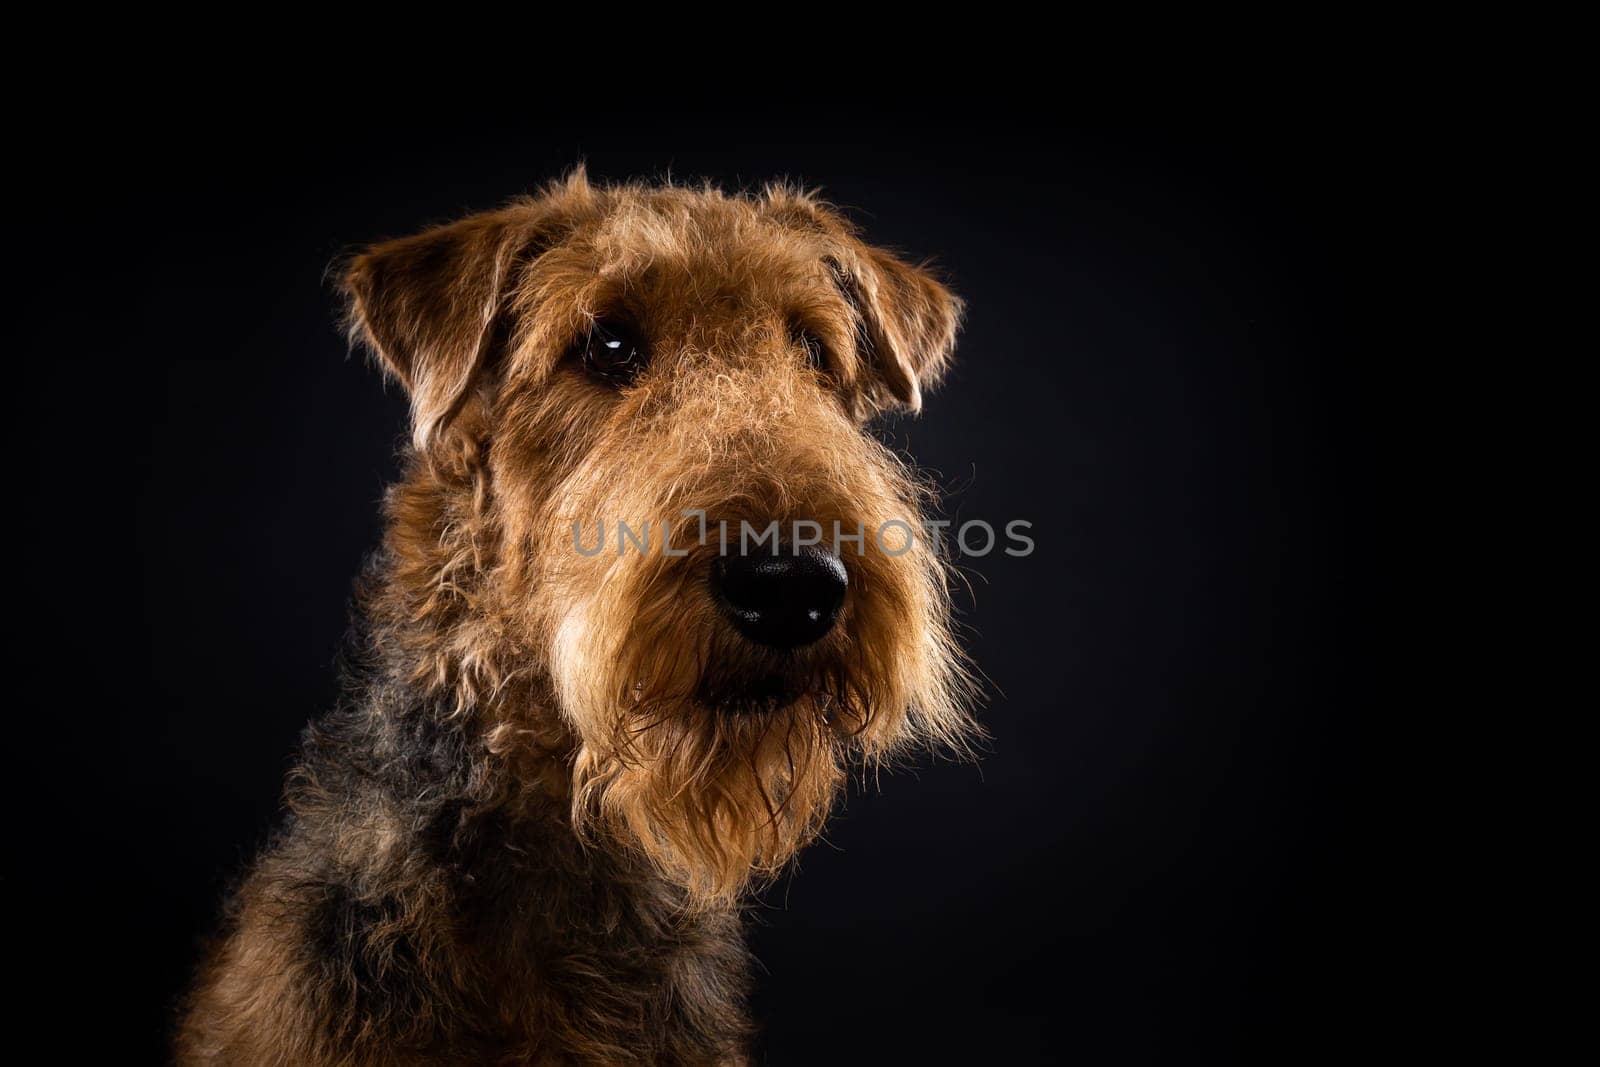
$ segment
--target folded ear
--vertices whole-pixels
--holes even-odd
[[[478,215],[407,238],[382,243],[355,257],[344,272],[341,286],[348,299],[352,332],[365,341],[385,367],[409,391],[415,447],[426,448],[457,414],[486,363],[495,338],[495,328],[514,269],[535,238],[535,215],[527,207],[513,207],[502,211]]]
[[[925,268],[911,265],[882,250],[865,246],[846,263],[835,260],[836,272],[858,313],[866,360],[881,377],[892,396],[914,412],[920,411],[923,389],[933,386],[950,363],[962,311],[962,302]]]

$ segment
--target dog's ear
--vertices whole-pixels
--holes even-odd
[[[912,265],[883,250],[863,244],[857,228],[838,210],[821,199],[816,193],[779,182],[765,188],[760,204],[765,213],[788,229],[819,238],[824,242],[824,262],[855,311],[863,360],[892,398],[915,412],[920,410],[923,390],[935,384],[950,362],[963,308],[962,302],[924,266]]]
[[[841,285],[857,311],[866,363],[878,374],[893,397],[913,412],[920,411],[923,390],[934,385],[950,363],[962,312],[962,302],[924,267],[911,265],[880,249],[864,246],[846,262],[838,259],[831,261]]]
[[[414,442],[419,451],[427,447],[458,413],[489,358],[508,285],[538,235],[533,213],[523,206],[470,217],[411,237],[381,243],[348,261],[340,285],[348,300],[351,331],[368,344],[386,370],[407,389],[411,403]]]

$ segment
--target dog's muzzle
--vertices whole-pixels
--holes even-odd
[[[816,546],[796,550],[785,546],[775,555],[754,554],[721,556],[711,571],[712,591],[736,629],[749,640],[770,648],[793,649],[813,644],[827,634],[836,622],[848,587],[848,573],[838,555]]]

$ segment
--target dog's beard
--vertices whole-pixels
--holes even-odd
[[[806,694],[781,707],[728,710],[695,702],[674,706],[647,703],[622,721],[609,744],[582,747],[576,764],[574,802],[575,821],[632,842],[697,901],[712,902],[733,899],[750,881],[772,875],[818,831],[842,785],[846,743],[836,731],[827,708],[833,698]]]
[[[871,605],[855,604],[838,631],[800,655],[752,648],[708,615],[682,606],[701,602],[680,589],[661,589],[627,606],[603,601],[569,614],[557,637],[554,664],[559,696],[579,738],[573,778],[573,822],[581,834],[611,838],[636,848],[699,904],[723,904],[775,874],[819,831],[846,782],[848,767],[869,767],[912,741],[960,748],[965,741],[964,676],[947,625],[941,586],[930,569],[925,582],[901,583],[899,598]],[[607,633],[624,635],[608,648],[600,638]],[[657,580],[677,584],[660,571]]]

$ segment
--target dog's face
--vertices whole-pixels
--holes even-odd
[[[951,637],[944,567],[922,525],[925,489],[864,427],[892,404],[913,408],[949,358],[959,303],[927,273],[861,243],[842,219],[806,195],[775,189],[757,197],[671,187],[594,188],[578,177],[505,209],[378,247],[353,261],[345,280],[358,328],[412,397],[415,455],[407,482],[390,501],[390,549],[399,582],[415,590],[405,611],[446,634],[451,660],[433,665],[431,680],[482,695],[516,677],[542,679],[574,744],[573,821],[634,844],[701,901],[731,898],[756,874],[774,871],[819,828],[852,760],[874,761],[915,740],[958,745],[966,730],[960,656]]]

